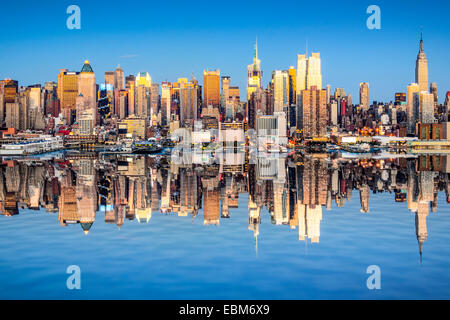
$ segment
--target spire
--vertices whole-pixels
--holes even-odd
[[[420,261],[421,265],[422,265],[423,249],[423,241],[419,241],[419,245]]]
[[[421,52],[425,51],[423,49],[423,35],[421,31],[420,49],[420,53]]]
[[[258,41],[256,36],[255,49],[254,57],[256,61],[258,58]]]

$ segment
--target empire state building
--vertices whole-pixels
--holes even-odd
[[[423,49],[423,42],[422,35],[421,33],[420,48],[416,62],[416,82],[419,86],[419,91],[428,91],[428,64],[426,55]]]

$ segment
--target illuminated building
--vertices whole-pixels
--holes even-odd
[[[423,42],[422,35],[421,33],[420,47],[416,62],[416,71],[415,81],[419,86],[419,91],[428,91],[428,64],[426,55],[423,48]]]
[[[261,88],[262,75],[263,75],[261,68],[261,62],[258,58],[258,50],[257,41],[255,45],[253,63],[247,67],[248,74],[247,81],[247,101],[249,101],[252,94],[259,88]]]
[[[124,90],[125,88],[125,81],[124,72],[119,65],[114,72],[114,88],[120,90]]]
[[[422,91],[414,94],[414,105],[416,117],[420,123],[426,124],[430,124],[435,122],[434,111],[434,98],[433,94],[426,91]]]
[[[297,64],[296,90],[298,96],[303,90],[310,89],[313,87],[317,87],[318,89],[322,89],[322,85],[321,62],[320,53],[311,53],[311,55],[308,59],[305,55],[298,55]]]
[[[169,123],[170,119],[171,112],[172,92],[172,86],[170,82],[162,82],[161,85],[161,97],[160,101],[161,105],[161,113],[162,123],[163,125],[167,125]]]
[[[105,71],[105,85],[111,85],[113,88],[115,84],[115,72],[111,71],[107,71],[106,73]]]
[[[179,82],[180,86],[180,120],[182,127],[187,126],[191,127],[197,118],[197,111],[198,107],[197,105],[198,101],[197,96],[197,88],[194,82],[190,81],[188,82],[186,78],[185,81]]]
[[[62,113],[70,125],[72,123],[75,117],[76,107],[76,100],[78,96],[78,72],[70,72],[66,69],[61,69],[58,75],[58,80],[57,95],[59,99],[60,103],[60,108]]]
[[[146,139],[146,133],[147,123],[146,119],[140,118],[134,115],[130,115],[129,117],[120,121],[119,126],[119,135],[122,135],[127,138],[131,138]]]
[[[96,124],[97,96],[96,77],[92,68],[88,60],[86,60],[83,66],[81,71],[78,76],[78,96],[76,100],[77,116],[77,120],[80,115],[85,110],[93,110],[92,115],[93,127]]]
[[[415,123],[417,119],[415,109],[415,105],[414,98],[415,94],[419,92],[420,89],[418,84],[416,83],[411,83],[407,88],[407,116],[408,128],[407,132],[412,135],[415,131]]]
[[[289,105],[289,76],[288,71],[281,71],[277,70],[272,73],[273,95],[273,112],[283,112],[287,113]]]
[[[218,108],[220,105],[220,70],[210,71],[205,69],[204,74],[204,97],[203,101],[204,101],[206,107],[212,106]]]
[[[326,90],[318,89],[314,87],[310,90],[305,90],[300,93],[298,102],[297,128],[302,131],[303,137],[308,138],[326,137],[327,123],[327,117]]]
[[[369,97],[369,83],[360,83],[360,107],[364,110],[368,110],[370,106]]]
[[[136,77],[135,81],[136,83],[136,87],[139,86],[143,86],[147,88],[150,88],[152,84],[152,79],[148,72],[140,72]]]

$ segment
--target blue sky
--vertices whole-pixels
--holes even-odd
[[[221,70],[221,74],[231,76],[232,85],[241,86],[241,96],[245,98],[246,66],[252,62],[253,48],[256,36],[259,43],[259,56],[262,62],[264,87],[270,81],[271,71],[296,66],[296,55],[305,52],[306,40],[310,51],[320,51],[322,58],[323,85],[330,84],[332,88],[343,87],[353,95],[355,103],[359,101],[359,82],[370,82],[370,100],[392,101],[395,92],[404,92],[408,84],[414,81],[415,61],[419,46],[420,30],[424,32],[425,51],[429,61],[430,82],[437,82],[441,102],[450,87],[449,71],[450,33],[448,18],[449,1],[267,1],[263,0],[195,1],[85,1],[73,0],[69,1],[26,1],[19,3],[10,1],[3,3],[0,13],[0,26],[3,31],[0,46],[0,78],[14,78],[24,85],[56,81],[59,68],[79,71],[85,59],[89,59],[96,74],[98,83],[103,82],[105,71],[112,70],[120,63],[126,74],[135,74],[141,71],[148,71],[155,82],[174,81],[180,77],[191,77],[192,73],[202,82],[202,71],[207,68]],[[367,6],[377,4],[381,9],[381,30],[369,30],[366,26]],[[66,9],[71,3],[81,7],[81,30],[68,30]]]

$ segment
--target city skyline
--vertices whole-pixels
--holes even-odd
[[[450,35],[449,27],[439,24],[439,16],[445,11],[426,6],[414,23],[401,24],[408,14],[417,16],[420,2],[410,2],[407,9],[398,4],[381,3],[382,30],[368,30],[365,24],[369,15],[365,14],[366,5],[355,6],[327,4],[331,10],[320,12],[306,3],[302,8],[310,14],[300,13],[301,23],[289,20],[280,24],[279,18],[274,18],[270,24],[258,23],[252,24],[223,22],[223,24],[211,23],[211,28],[200,28],[205,22],[197,20],[189,22],[173,14],[173,21],[178,21],[166,29],[165,22],[157,17],[146,27],[139,18],[132,19],[124,28],[124,23],[114,24],[101,18],[108,9],[95,11],[96,6],[81,1],[82,23],[81,30],[68,30],[65,26],[67,15],[63,4],[49,8],[45,5],[35,9],[32,4],[23,11],[24,23],[18,26],[16,37],[8,33],[3,42],[11,48],[0,54],[1,60],[13,62],[5,65],[0,72],[0,78],[12,78],[25,85],[54,81],[60,68],[78,71],[80,62],[88,58],[97,74],[103,74],[120,64],[127,74],[137,74],[143,71],[149,72],[155,82],[171,81],[194,74],[202,85],[202,70],[221,69],[221,75],[230,76],[233,83],[243,91],[247,84],[246,67],[251,61],[255,39],[258,36],[258,54],[263,72],[263,88],[269,83],[271,72],[275,70],[288,70],[290,66],[296,66],[297,54],[320,52],[322,61],[323,87],[328,83],[333,88],[343,87],[354,97],[358,96],[360,82],[370,82],[370,101],[393,101],[395,92],[404,92],[408,84],[414,82],[414,66],[421,29],[424,35],[424,44],[429,63],[429,81],[438,83],[439,102],[442,102],[449,84],[446,78],[446,54],[448,44],[442,40]],[[45,9],[47,17],[61,11],[61,22],[57,19],[42,24],[34,22],[34,32],[27,35],[27,18],[32,10],[39,12]],[[252,8],[263,18],[268,16],[266,11],[255,7],[256,3],[245,3],[236,18]],[[333,33],[327,24],[316,25],[327,18],[338,17],[341,23],[333,23]],[[130,9],[115,10],[111,19],[131,15]],[[165,9],[163,4],[153,3],[154,11]],[[153,30],[158,23],[165,28],[163,32]],[[103,22],[105,27],[99,26],[94,11]],[[33,58],[26,45],[35,47]],[[112,38],[124,42],[118,48]],[[204,38],[208,39],[208,45],[200,45]],[[3,22],[8,23],[8,16],[1,16]],[[298,4],[286,3],[294,10]],[[269,28],[271,24],[276,22],[277,28]],[[207,35],[213,32],[217,35],[212,38]],[[345,12],[346,20],[338,15]],[[240,28],[244,28],[243,32],[234,32]],[[22,67],[17,68],[19,60]],[[145,43],[152,43],[151,48]]]

